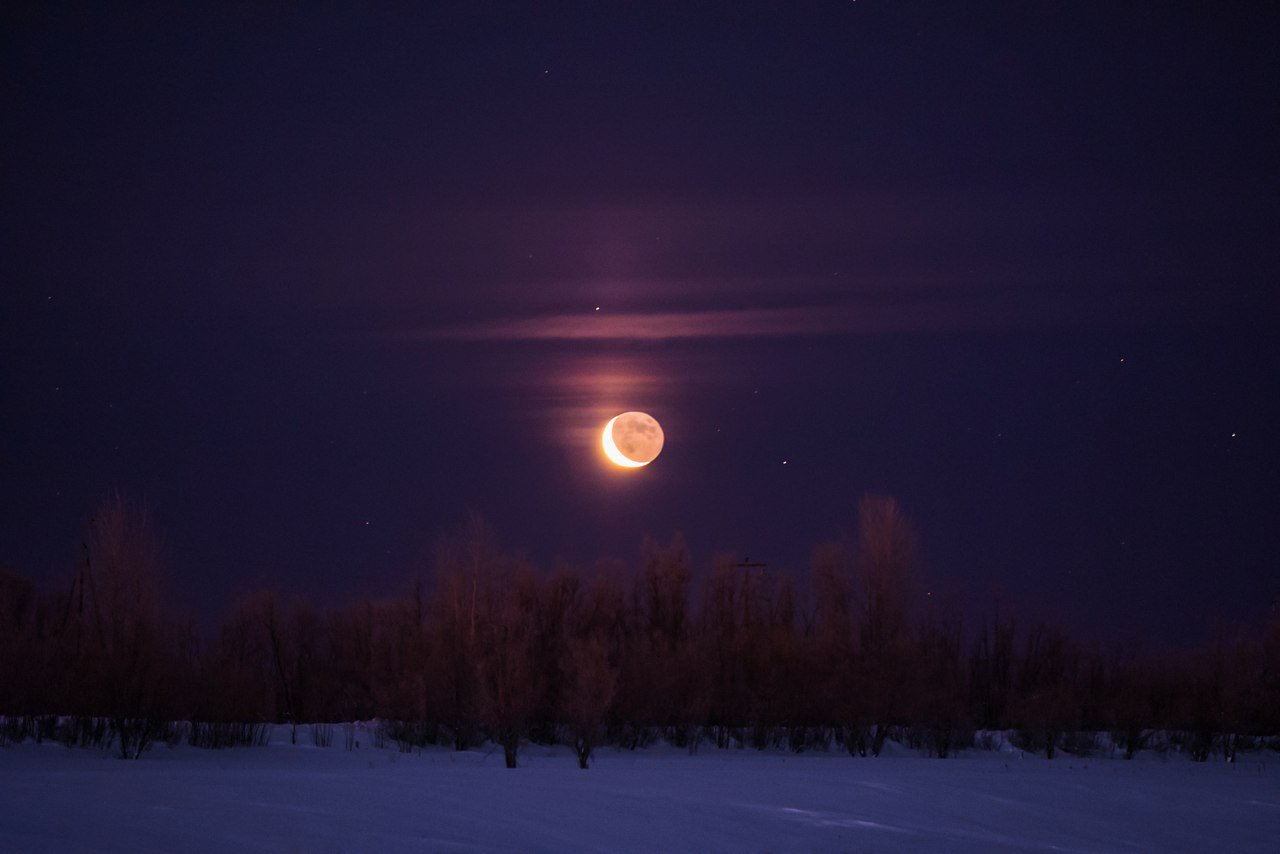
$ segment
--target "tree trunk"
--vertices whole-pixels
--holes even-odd
[[[518,732],[508,732],[501,735],[501,740],[504,752],[506,767],[513,769],[517,767],[517,757],[519,742],[519,736]]]

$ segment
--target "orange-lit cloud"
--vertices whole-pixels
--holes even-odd
[[[407,337],[441,340],[653,340],[692,338],[772,337],[880,332],[968,325],[968,320],[934,306],[925,305],[888,307],[883,305],[859,309],[844,307],[805,307],[626,313],[590,312],[496,319],[473,324],[417,331]]]

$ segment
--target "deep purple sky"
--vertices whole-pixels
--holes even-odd
[[[421,13],[314,12],[257,3],[220,11],[6,11],[0,27],[0,175],[0,563],[49,585],[68,573],[85,517],[116,489],[149,505],[164,536],[173,592],[199,612],[216,615],[236,590],[268,585],[303,591],[322,604],[393,592],[425,565],[436,537],[475,509],[537,562],[637,556],[643,536],[683,530],[700,567],[725,549],[780,567],[803,567],[815,543],[852,532],[857,499],[868,490],[895,495],[919,526],[927,574],[975,610],[1000,599],[1092,631],[1178,639],[1201,635],[1214,620],[1259,620],[1280,596],[1280,297],[1280,64],[1278,14],[1259,5],[835,1],[811,3],[435,4]],[[668,444],[654,466],[624,476],[601,463],[594,432],[611,414],[638,407],[662,420]]]

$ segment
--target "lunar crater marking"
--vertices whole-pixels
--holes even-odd
[[[628,468],[642,467],[653,461],[660,454],[664,441],[664,434],[656,419],[644,412],[630,411],[616,416],[605,425],[602,437],[602,446],[607,457],[617,465]]]

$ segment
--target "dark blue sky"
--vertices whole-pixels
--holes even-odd
[[[953,4],[860,1],[799,4],[436,4],[419,12],[233,8],[30,9],[4,12],[0,216],[0,563],[49,584],[68,573],[84,518],[116,489],[149,505],[164,535],[173,592],[197,611],[215,615],[237,589],[269,585],[305,592],[322,604],[395,591],[427,563],[436,536],[475,509],[537,562],[637,556],[642,536],[684,531],[699,566],[721,550],[800,569],[817,542],[851,532],[857,500],[867,490],[895,495],[920,528],[926,573],[976,611],[999,598],[1091,631],[1148,634],[1163,640],[1202,634],[1213,620],[1258,620],[1280,596],[1280,423],[1278,102],[1277,15],[1256,4]],[[624,477],[601,463],[593,432],[614,413],[638,407],[662,420],[668,443],[657,463]]]

